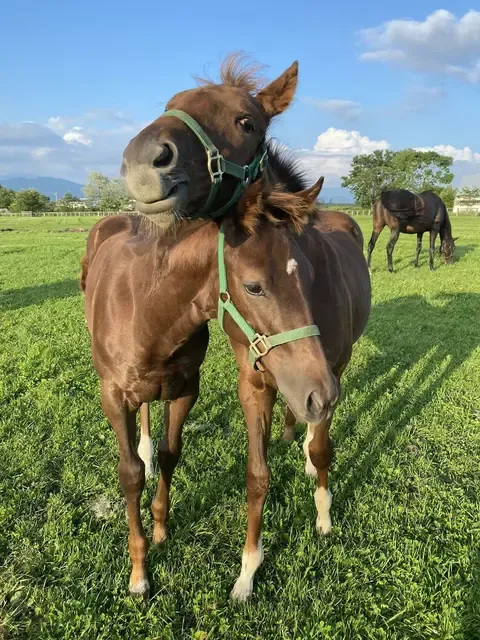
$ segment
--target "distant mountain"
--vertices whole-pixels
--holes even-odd
[[[0,177],[0,185],[12,189],[16,191],[24,189],[33,188],[55,200],[55,192],[58,199],[62,198],[66,192],[70,192],[75,197],[83,198],[84,194],[82,190],[82,185],[65,179],[49,177],[14,177],[4,178]]]
[[[73,196],[83,198],[84,194],[82,190],[83,185],[71,181],[58,178],[48,177],[8,177],[2,178],[0,175],[0,185],[7,187],[16,191],[23,189],[33,188],[55,200],[55,192],[57,195],[57,199],[61,199],[66,192],[71,192]],[[349,204],[353,203],[353,199],[349,191],[340,187],[324,187],[321,192],[320,196],[321,200],[328,204],[331,200],[333,204]]]

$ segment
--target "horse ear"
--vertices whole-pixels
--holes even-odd
[[[459,238],[460,237],[457,237],[453,238],[453,241],[456,242]]]
[[[292,100],[297,87],[298,79],[298,62],[296,61],[275,80],[269,84],[257,94],[256,98],[260,103],[264,110],[270,118],[282,113],[290,104]]]
[[[311,187],[302,191],[296,192],[296,196],[301,198],[305,201],[307,205],[311,206],[315,205],[317,199],[320,193],[323,186],[324,181],[324,177],[322,175],[317,182]]]

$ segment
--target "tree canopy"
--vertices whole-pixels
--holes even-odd
[[[96,171],[92,171],[89,175],[87,182],[83,190],[88,201],[89,206],[104,211],[110,211],[119,210],[125,207],[129,201],[124,181],[119,178],[109,178]]]
[[[434,151],[418,151],[410,149],[395,152],[387,150],[374,152],[370,154],[357,155],[353,159],[349,175],[342,177],[342,187],[348,188],[352,193],[357,204],[363,207],[370,208],[382,191],[388,189],[402,188],[417,192],[428,190],[439,191],[451,184],[454,176],[450,169],[454,158],[442,155]]]
[[[10,206],[10,209],[15,212],[30,211],[42,211],[46,209],[50,200],[46,195],[42,194],[34,188],[16,191],[14,198]]]

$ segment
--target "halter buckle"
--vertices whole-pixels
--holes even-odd
[[[222,177],[225,172],[225,162],[223,157],[216,148],[212,151],[209,149],[206,150],[208,160],[207,164],[211,179],[213,184],[218,184],[222,182]]]
[[[268,337],[265,335],[261,335],[257,333],[254,339],[250,344],[250,348],[254,353],[257,358],[261,358],[268,354],[271,348],[267,341]]]

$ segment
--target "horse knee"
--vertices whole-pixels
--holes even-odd
[[[250,499],[263,499],[266,495],[268,491],[270,476],[269,468],[266,465],[255,469],[247,468],[246,478],[247,496]]]
[[[137,494],[142,492],[145,484],[145,467],[144,463],[137,454],[127,459],[122,459],[118,466],[118,470],[120,483],[125,494]]]
[[[309,448],[309,453],[311,461],[317,470],[323,470],[328,469],[333,459],[333,446],[330,438],[328,438],[326,444],[320,448],[316,447],[314,441],[311,442]]]

